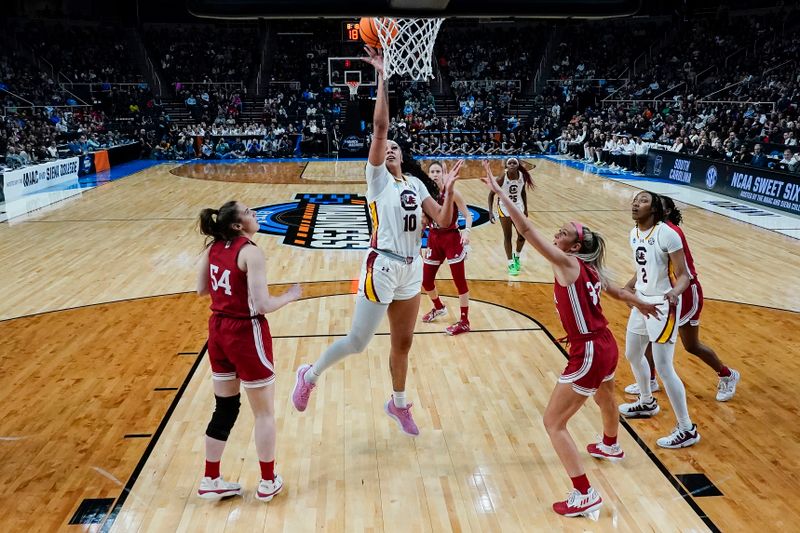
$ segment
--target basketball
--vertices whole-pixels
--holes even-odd
[[[382,46],[378,34],[378,29],[375,23],[375,19],[371,17],[362,17],[359,22],[359,30],[361,37],[365,44],[374,48],[381,48]],[[386,39],[389,44],[398,32],[397,23],[393,20],[389,19],[383,19],[383,24],[389,26],[388,35]]]
[[[373,18],[369,17],[362,17],[359,22],[359,30],[361,37],[365,44],[374,48],[381,48],[381,44],[378,36],[378,32]]]

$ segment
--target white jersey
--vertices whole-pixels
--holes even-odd
[[[630,241],[634,260],[637,269],[636,290],[646,296],[662,296],[672,289],[675,279],[674,269],[668,254],[682,249],[682,242],[678,233],[665,224],[659,222],[652,228],[642,233],[635,227],[631,230]]]
[[[417,257],[421,248],[422,216],[422,204],[430,195],[427,189],[419,179],[410,175],[405,175],[403,180],[396,179],[387,169],[385,165],[373,166],[368,162],[366,166],[367,192],[367,199],[372,227],[372,237],[369,245],[375,249],[391,252],[402,257]]]
[[[522,198],[522,191],[525,185],[524,179],[521,172],[516,180],[509,179],[506,173],[504,174],[501,188],[506,194],[512,202],[514,206],[524,213],[524,204]],[[504,201],[500,199],[498,202],[498,214],[501,216],[506,217],[510,216],[508,209],[505,205]]]

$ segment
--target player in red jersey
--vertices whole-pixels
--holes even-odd
[[[551,241],[538,231],[524,213],[512,203],[490,172],[488,160],[483,163],[487,174],[483,180],[487,187],[504,200],[513,221],[523,237],[551,264],[555,276],[554,293],[558,313],[570,344],[567,366],[555,386],[544,415],[544,424],[555,450],[572,481],[574,487],[566,501],[553,503],[554,512],[567,516],[587,515],[599,509],[603,503],[600,495],[590,486],[574,442],[567,428],[567,422],[592,395],[601,410],[604,437],[601,442],[590,444],[586,449],[593,457],[615,461],[621,460],[625,455],[617,442],[618,414],[614,393],[614,374],[618,359],[617,344],[607,325],[600,303],[600,295],[604,291],[613,297],[635,305],[645,316],[658,315],[656,305],[644,302],[627,290],[609,285],[603,267],[605,244],[601,236],[577,221],[565,223]]]
[[[273,312],[300,297],[300,289],[297,284],[280,296],[274,297],[269,294],[266,281],[266,261],[263,253],[251,240],[259,227],[254,211],[235,201],[229,201],[218,209],[203,209],[200,214],[200,230],[211,239],[201,257],[197,281],[197,292],[201,295],[210,294],[212,315],[209,319],[208,353],[211,366],[216,407],[206,431],[206,468],[198,492],[200,498],[217,499],[242,493],[241,484],[224,481],[220,474],[220,462],[228,436],[238,416],[240,403],[240,383],[244,387],[255,418],[255,444],[261,470],[261,478],[255,498],[267,502],[282,490],[282,478],[274,472],[276,429],[274,411],[274,372],[271,335],[265,314]]]
[[[472,221],[472,217],[461,194],[455,190],[453,194],[454,209],[451,223],[446,227],[441,227],[432,220],[429,224],[429,230],[426,250],[423,257],[423,277],[422,286],[435,307],[423,316],[422,321],[428,323],[446,314],[447,310],[439,297],[435,282],[436,273],[445,259],[449,265],[454,283],[458,291],[460,307],[460,317],[457,322],[446,328],[446,334],[456,335],[470,331],[468,312],[469,308],[469,291],[465,273],[465,263]],[[439,161],[433,161],[428,168],[428,174],[434,181],[440,190],[444,190],[443,167]],[[459,211],[465,216],[466,223],[464,231],[459,231],[457,222]],[[441,194],[439,202],[443,201],[445,195]]]
[[[679,226],[682,221],[682,215],[672,199],[666,196],[660,195],[663,206],[667,225],[678,233],[682,241],[687,270],[691,278],[689,287],[683,292],[681,300],[682,304],[679,316],[679,335],[685,349],[691,354],[696,356],[716,372],[719,378],[717,387],[716,400],[723,402],[732,399],[735,394],[741,376],[739,372],[726,366],[718,357],[714,350],[700,341],[699,334],[700,327],[699,322],[703,304],[703,293],[693,259],[685,235]],[[651,389],[655,391],[660,389],[656,377],[656,373],[650,345],[647,346],[646,355],[651,371]],[[635,383],[625,387],[625,393],[639,395],[639,386]]]

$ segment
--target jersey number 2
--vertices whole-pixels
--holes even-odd
[[[643,283],[648,283],[646,271],[645,267],[642,267],[641,270],[642,275],[642,279]]]
[[[226,269],[218,279],[214,276],[219,272],[219,266],[210,263],[210,277],[212,289],[216,291],[221,287],[223,288],[226,295],[232,295],[230,283],[230,271]]]

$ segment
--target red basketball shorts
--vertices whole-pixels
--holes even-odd
[[[682,293],[681,302],[681,306],[679,314],[679,327],[688,323],[692,326],[698,326],[704,302],[702,288],[698,281],[692,280],[688,288]]]
[[[209,321],[208,353],[214,380],[224,381],[240,379],[244,387],[253,388],[271,384],[275,379],[272,348],[272,340],[268,322],[264,316],[246,319],[235,319],[212,314]]]
[[[559,379],[559,383],[571,383],[574,391],[585,396],[592,396],[603,382],[613,379],[619,357],[617,344],[610,330],[606,328],[590,340],[570,341],[568,364]]]
[[[461,242],[461,236],[459,230],[430,230],[427,245],[427,251],[423,260],[425,264],[440,265],[446,260],[450,264],[457,263],[464,260],[466,256],[466,250]]]

